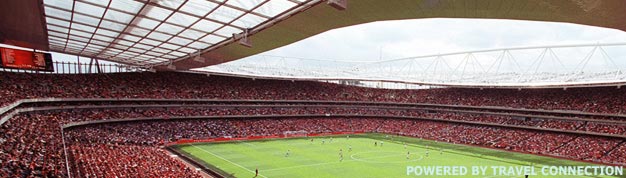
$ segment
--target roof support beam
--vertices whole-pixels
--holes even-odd
[[[69,36],[70,36],[73,23],[74,19],[74,11],[76,3],[74,0],[72,4],[72,9],[71,16],[69,24],[68,33],[67,32],[65,47],[63,49],[67,48],[67,44],[69,40]]]
[[[130,27],[148,31],[153,30],[136,25],[132,24],[123,24],[118,22],[107,20],[105,19],[104,21],[117,24],[124,26],[130,26]],[[100,26],[99,28],[115,32],[117,32],[133,36],[139,38],[143,37],[144,36],[137,35],[130,33],[119,32],[119,31],[106,27],[104,27]],[[99,19],[100,17],[89,14],[82,13],[78,12],[75,12],[75,14],[83,15],[85,16],[94,18]],[[73,22],[75,23],[95,28],[98,28],[98,26],[94,26],[90,24],[83,23],[77,22]],[[47,17],[62,21],[68,22],[64,19],[52,16],[47,16]],[[190,38],[182,36],[177,37],[189,40],[195,40],[192,38]],[[53,6],[45,6],[48,7],[53,8],[58,10],[62,10],[61,8]],[[156,39],[148,37],[146,38],[149,39],[157,41],[163,41],[160,39]],[[218,34],[213,34],[224,38],[228,38],[227,36],[223,36]],[[138,17],[146,17],[143,15],[138,15]],[[191,29],[200,31],[197,29],[191,28]],[[173,34],[165,33],[169,35],[175,35]],[[182,26],[177,26],[182,28],[184,27]],[[154,45],[146,44],[147,45],[153,46]],[[167,23],[168,25],[171,23]],[[189,27],[185,27],[183,28],[187,28]]]
[[[328,0],[327,3],[329,5],[339,10],[346,10],[348,5],[348,0]]]
[[[151,34],[155,32],[155,30],[161,26],[164,22],[170,18],[171,18],[172,15],[180,10],[180,8],[184,6],[184,4],[188,2],[188,0],[184,0],[182,4],[176,9],[169,14],[163,21],[160,21],[158,25],[152,29],[144,36],[140,37],[141,38],[137,41],[141,41]],[[148,14],[150,9],[143,9],[137,14]],[[133,48],[137,43],[133,43],[129,48]],[[161,44],[167,42],[167,40],[166,40],[161,43]],[[143,54],[144,54],[150,50],[146,50]],[[137,19],[133,19],[133,21],[131,21],[132,24],[134,20],[136,20]],[[116,55],[112,56],[114,57],[118,56]],[[144,8],[145,6],[147,4],[144,4]],[[130,29],[125,29],[128,30],[132,30]],[[138,56],[142,54],[137,55]],[[126,49],[125,51],[127,51]]]
[[[103,21],[106,14],[109,9],[112,2],[112,0],[109,0],[108,4],[103,13],[98,23],[96,29],[95,27],[94,33],[91,34],[91,38],[90,36],[89,39],[87,43],[87,45],[91,44],[91,42],[93,39],[93,38],[100,27],[102,23],[102,21]],[[84,50],[83,48],[79,54],[82,54]],[[68,34],[69,36],[69,33]]]

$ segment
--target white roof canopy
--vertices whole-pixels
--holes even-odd
[[[231,38],[233,34],[239,34],[250,28],[260,25],[309,1],[310,0],[108,0],[44,0],[44,8],[50,46],[51,51],[59,52],[108,60],[128,64],[142,66],[166,62],[178,59],[211,47],[227,39]]]
[[[615,43],[611,44],[591,44],[529,47],[494,49],[420,56],[380,61],[344,61],[261,55],[197,69],[194,71],[252,77],[294,80],[345,80],[389,82],[411,84],[453,86],[485,86],[490,87],[513,86],[548,86],[587,85],[617,83],[626,83],[626,43]]]

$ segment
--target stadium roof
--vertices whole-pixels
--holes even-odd
[[[178,69],[186,69],[202,67],[239,59],[289,44],[331,29],[370,22],[388,20],[444,17],[451,18],[476,18],[509,19],[566,22],[626,30],[626,23],[622,23],[626,16],[626,1],[618,0],[593,1],[563,0],[541,1],[537,0],[521,1],[398,0],[394,1],[366,0],[349,0],[346,10],[339,10],[319,0],[184,0],[179,1],[157,0],[114,0],[110,1],[88,0],[36,0],[34,1],[4,1],[0,11],[0,42],[35,49],[74,54],[128,64],[144,66],[160,66],[163,70],[171,62]],[[233,43],[233,33],[245,35],[252,43],[252,48]],[[204,60],[195,60],[199,54]]]
[[[232,37],[233,34],[243,33],[248,29],[269,21],[284,13],[288,13],[296,7],[305,4],[306,0],[204,0],[174,1],[168,0],[136,1],[128,0],[124,1],[80,0],[73,1],[63,0],[44,0],[44,6],[50,50],[73,54],[98,57],[104,59],[139,65],[147,65],[175,60],[214,46],[220,42]]]
[[[519,88],[550,88],[592,86],[620,86],[626,84],[626,43],[609,43],[605,44],[586,44],[506,48],[459,52],[408,57],[378,61],[348,61],[287,57],[283,56],[261,55],[193,70],[212,74],[229,75],[253,78],[265,78],[289,80],[359,81],[436,86]]]

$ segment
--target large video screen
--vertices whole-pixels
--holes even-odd
[[[29,51],[7,48],[0,48],[0,57],[2,60],[0,67],[5,68],[20,69],[29,70],[48,71],[53,73],[54,69],[52,61],[52,57],[50,53],[44,53]]]

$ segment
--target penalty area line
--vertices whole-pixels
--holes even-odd
[[[220,156],[209,151],[195,145],[192,145],[192,146],[201,150],[214,156],[219,158],[232,164],[239,167],[244,169],[254,174],[255,174],[255,171],[249,169],[243,166],[231,161]],[[268,177],[261,175],[263,174],[257,174],[262,177],[266,178]]]

